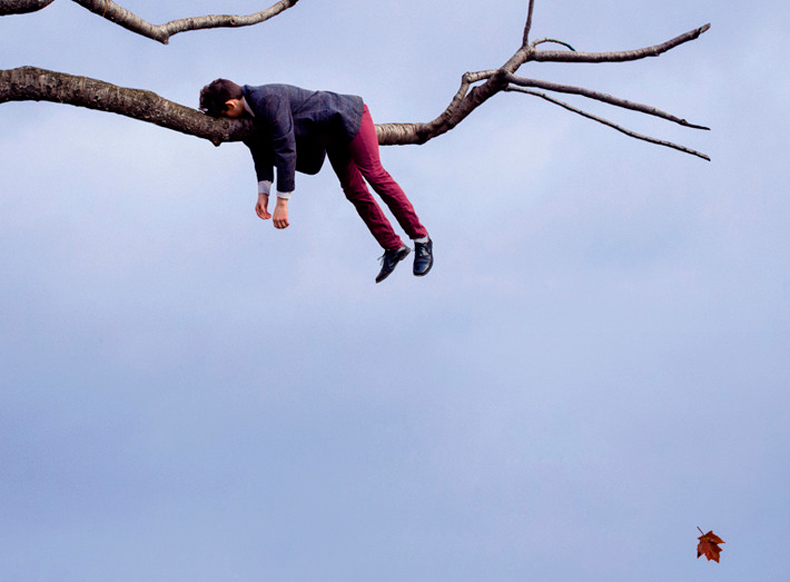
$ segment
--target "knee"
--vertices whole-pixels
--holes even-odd
[[[366,168],[363,174],[365,178],[371,185],[376,184],[390,184],[395,182],[394,180],[387,170],[380,164],[379,164],[370,168]]]
[[[342,189],[347,200],[355,204],[362,204],[372,202],[372,196],[364,183],[359,185],[343,185]]]

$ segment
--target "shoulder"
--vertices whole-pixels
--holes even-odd
[[[242,91],[247,104],[254,113],[256,118],[261,119],[271,119],[280,117],[287,114],[292,108],[292,99],[286,85],[276,84],[269,84],[265,85],[255,86],[246,85],[242,87]]]
[[[278,85],[272,84],[267,84],[265,85],[259,85],[255,86],[251,85],[245,85],[241,88],[243,93],[246,98],[259,99],[274,95],[279,94]]]
[[[254,86],[252,85],[244,85],[242,88],[243,94],[260,98],[267,97],[276,97],[290,99],[301,95],[310,91],[291,85],[278,83],[267,84]]]

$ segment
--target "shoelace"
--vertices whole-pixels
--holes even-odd
[[[378,258],[378,260],[383,266],[383,264],[386,259],[388,255],[388,253],[392,253],[390,255],[393,260],[396,259],[401,250],[402,246],[401,248],[395,250],[389,251],[385,251],[383,255]]]
[[[389,251],[385,251],[383,255],[378,258],[379,263],[383,265],[388,256]],[[393,251],[392,255],[394,259],[395,253],[398,251]]]

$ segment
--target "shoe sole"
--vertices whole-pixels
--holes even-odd
[[[431,270],[433,266],[433,263],[431,263],[429,267],[424,272],[420,273],[415,272],[413,271],[414,276],[421,277],[427,275]]]

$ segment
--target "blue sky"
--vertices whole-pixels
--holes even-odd
[[[681,142],[711,155],[711,163],[632,139],[537,99],[511,94],[493,98],[453,131],[424,145],[383,148],[384,164],[407,191],[435,241],[436,267],[420,280],[403,265],[385,283],[374,285],[380,251],[342,194],[330,169],[297,179],[289,230],[277,231],[254,216],[255,179],[249,154],[239,143],[220,146],[115,115],[46,103],[0,104],[0,383],[0,572],[16,581],[190,580],[377,581],[427,580],[784,581],[790,574],[780,546],[788,534],[790,340],[787,156],[790,127],[786,3],[730,4],[708,1],[537,1],[532,37],[557,37],[582,50],[620,50],[655,44],[710,21],[713,28],[699,39],[655,59],[618,65],[528,65],[522,75],[582,85],[655,106],[713,128],[700,133],[624,111],[573,101],[638,131]],[[0,68],[34,65],[152,90],[167,98],[196,107],[198,88],[219,75],[247,83],[285,82],[364,95],[377,122],[430,120],[447,105],[463,72],[492,68],[506,61],[520,42],[527,2],[307,1],[256,28],[180,33],[166,47],[126,31],[64,0],[38,13],[0,19]],[[123,5],[153,22],[209,13],[249,13],[263,8],[259,1],[129,2]],[[725,539],[721,564],[695,559],[697,525]]]

